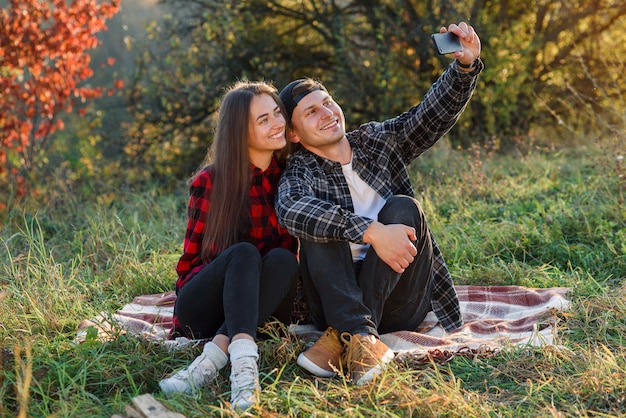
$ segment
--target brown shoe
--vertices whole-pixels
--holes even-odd
[[[351,373],[351,377],[357,386],[361,386],[367,384],[377,376],[382,373],[385,367],[394,357],[393,351],[379,339],[372,335],[363,336],[359,334],[351,335],[344,333],[341,337],[346,346],[344,357],[344,362]]]
[[[297,364],[316,376],[323,377],[334,377],[339,369],[339,363],[343,348],[337,330],[329,326],[322,336],[316,341],[314,345],[298,356]]]

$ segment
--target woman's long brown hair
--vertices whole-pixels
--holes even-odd
[[[220,252],[247,237],[251,226],[249,195],[251,175],[248,147],[250,105],[254,95],[269,94],[285,114],[284,109],[278,97],[276,88],[269,83],[263,82],[239,81],[227,90],[221,101],[213,143],[199,172],[208,167],[214,171],[213,184],[210,198],[210,207],[206,217],[203,237],[201,257],[206,261],[210,258],[211,253],[216,250]],[[274,154],[279,164],[283,167],[289,151],[287,146]]]

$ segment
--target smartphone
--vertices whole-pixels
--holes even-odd
[[[460,41],[457,35],[451,32],[447,32],[443,33],[437,33],[431,35],[434,45],[438,52],[438,53],[442,55],[452,53],[463,49]]]

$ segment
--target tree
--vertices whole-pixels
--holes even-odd
[[[78,106],[103,94],[105,89],[80,83],[93,75],[89,51],[99,45],[97,33],[107,29],[105,22],[119,11],[120,0],[109,0],[102,2],[95,0],[10,0],[7,8],[0,11],[0,192],[8,193],[11,181],[17,185],[16,193],[24,194],[37,166],[42,160],[52,134],[58,129],[63,129],[64,125],[60,115],[63,111],[72,112]]]
[[[199,163],[211,139],[213,115],[225,86],[239,78],[266,79],[281,87],[293,78],[305,75],[321,78],[340,99],[349,122],[355,124],[363,120],[390,116],[403,105],[426,91],[433,79],[438,59],[433,56],[429,32],[439,29],[435,23],[428,26],[410,25],[411,16],[389,14],[387,10],[394,10],[389,1],[376,6],[369,1],[233,1],[226,4],[219,0],[177,1],[168,0],[161,3],[173,6],[171,17],[160,26],[152,28],[153,43],[141,56],[137,68],[137,80],[129,97],[129,106],[136,122],[131,128],[127,152],[134,161],[139,154],[148,165],[159,166],[159,176],[188,175]],[[398,44],[399,35],[409,24],[411,40],[406,44]]]
[[[224,86],[240,78],[273,80],[279,89],[292,79],[306,75],[320,78],[331,90],[343,108],[351,128],[362,121],[383,119],[400,113],[418,101],[451,60],[434,53],[429,35],[444,25],[464,19],[476,27],[483,43],[483,56],[486,66],[474,98],[449,136],[454,145],[468,146],[496,139],[505,146],[528,134],[533,127],[556,123],[552,115],[559,115],[564,125],[576,122],[589,105],[595,110],[586,114],[595,116],[599,110],[594,92],[601,90],[607,95],[605,102],[619,103],[619,94],[626,92],[623,77],[617,76],[607,80],[602,71],[603,60],[616,67],[615,61],[626,52],[622,18],[626,15],[626,3],[621,0],[540,0],[530,4],[508,0],[423,1],[413,0],[234,0],[225,4],[220,0],[159,0],[173,11],[163,26],[153,26],[154,43],[141,57],[129,104],[135,119],[127,148],[130,158],[139,155],[149,164],[158,163],[160,175],[170,178],[190,173],[200,161],[211,139],[213,115]],[[568,85],[582,90],[572,109],[565,108]],[[615,40],[611,49],[600,43],[609,33]],[[579,55],[590,65],[580,66]]]
[[[481,86],[476,98],[470,104],[473,117],[477,119],[476,130],[482,136],[498,136],[505,139],[527,134],[533,126],[551,126],[569,129],[568,137],[574,129],[583,134],[590,133],[589,128],[596,126],[598,118],[614,117],[606,113],[623,115],[626,110],[623,105],[626,92],[626,84],[621,74],[625,68],[623,58],[626,51],[626,40],[624,20],[626,13],[626,2],[619,0],[540,0],[530,4],[505,0],[493,1],[475,0],[472,9],[471,20],[479,24],[487,68],[481,79]]]

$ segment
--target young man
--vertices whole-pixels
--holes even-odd
[[[408,164],[433,145],[455,124],[474,91],[478,75],[482,70],[480,40],[472,27],[463,22],[440,30],[454,32],[461,40],[464,50],[454,53],[456,59],[431,88],[421,103],[399,116],[381,123],[372,122],[361,125],[358,130],[346,133],[343,111],[321,83],[308,79],[294,80],[281,91],[280,97],[287,110],[290,141],[298,145],[280,182],[276,207],[280,222],[301,242],[301,267],[305,297],[309,305],[312,320],[317,327],[326,331],[314,345],[299,356],[298,364],[319,377],[331,377],[343,366],[357,385],[365,384],[381,373],[394,354],[379,338],[379,333],[416,329],[432,309],[446,330],[453,330],[462,324],[458,301],[450,275],[437,245],[429,230],[422,210],[414,195],[407,169]]]

